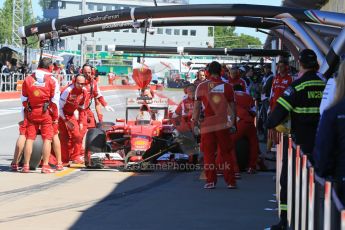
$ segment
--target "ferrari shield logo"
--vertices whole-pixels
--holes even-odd
[[[212,97],[212,101],[216,104],[217,104],[221,101],[221,97],[219,95],[215,95]]]
[[[40,95],[40,91],[38,90],[36,90],[33,92],[34,96],[38,97]]]

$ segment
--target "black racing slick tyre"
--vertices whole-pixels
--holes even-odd
[[[239,139],[236,144],[236,151],[237,161],[239,168],[241,171],[246,170],[249,160],[249,141],[245,138],[241,138],[243,139]]]
[[[93,129],[89,129],[86,135],[85,145],[85,149],[84,158],[86,167],[91,166],[91,161],[90,163],[91,158],[91,154],[94,152],[101,152],[105,150],[106,148],[106,136],[105,131],[102,130],[97,128],[91,128]]]
[[[36,139],[33,144],[33,148],[29,164],[30,170],[36,170],[40,163],[42,158],[42,154],[43,142],[41,135],[37,135]],[[24,155],[23,153],[20,162],[21,166],[24,162]]]
[[[107,131],[112,129],[112,127],[116,124],[113,122],[99,122],[101,123],[97,123],[96,128],[100,129],[104,131]]]
[[[89,129],[86,135],[86,137],[85,148],[93,152],[102,152],[106,147],[106,136],[105,131],[102,130],[98,128],[91,128],[93,129]]]

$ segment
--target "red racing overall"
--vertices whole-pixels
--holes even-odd
[[[86,81],[86,85],[85,85],[87,92],[87,99],[85,100],[87,103],[86,107],[84,111],[85,115],[81,121],[82,121],[83,125],[83,129],[81,133],[83,137],[87,133],[87,129],[96,127],[96,123],[94,115],[92,111],[91,110],[90,106],[93,100],[93,99],[97,99],[102,106],[106,108],[107,104],[102,95],[96,80],[91,79],[90,81]]]
[[[244,137],[248,138],[250,151],[249,156],[249,163],[248,167],[255,170],[259,151],[259,144],[257,135],[257,131],[254,123],[255,111],[255,104],[253,98],[248,94],[246,92],[236,91],[235,94],[237,118],[237,131],[232,137],[233,142],[236,143],[240,139]]]
[[[224,161],[224,178],[227,184],[232,185],[236,184],[234,174],[231,153],[232,155],[231,149],[233,144],[230,140],[230,131],[227,125],[228,120],[227,115],[228,105],[232,102],[234,102],[234,93],[231,85],[223,82],[220,78],[212,78],[200,84],[199,84],[196,90],[196,100],[201,101],[204,110],[204,119],[201,123],[201,149],[204,153],[204,163],[205,167],[204,169],[206,177],[206,183],[218,182],[217,181],[215,159],[215,155],[217,152],[217,146],[219,149],[219,153]]]
[[[22,95],[23,105],[26,109],[27,122],[26,133],[26,138],[28,139],[35,140],[38,130],[41,130],[42,140],[52,140],[53,135],[52,116],[57,118],[58,112],[56,103],[52,103],[55,95],[55,81],[53,80],[49,71],[42,69],[37,69],[35,73],[25,78],[22,89]],[[52,115],[50,112],[51,109]]]
[[[181,132],[188,132],[192,130],[191,117],[192,119],[193,112],[194,100],[188,97],[184,99],[183,99],[178,106],[175,111],[175,113],[178,117],[175,119],[178,120],[179,125],[175,124],[178,131]]]
[[[74,84],[70,84],[62,93],[60,99],[60,107],[59,128],[60,132],[59,135],[61,143],[61,149],[62,159],[63,163],[68,163],[70,159],[73,161],[79,159],[82,154],[81,152],[83,136],[81,135],[80,125],[84,119],[85,113],[84,114],[85,104],[85,100],[87,96],[86,88],[77,89]],[[70,121],[73,125],[73,129],[69,129],[66,125],[65,121]],[[74,113],[77,109],[79,113],[79,118],[78,121]]]

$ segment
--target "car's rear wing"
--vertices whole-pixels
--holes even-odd
[[[130,108],[135,109],[135,108],[139,109],[143,104],[147,104],[150,108],[151,109],[165,109],[169,107],[168,100],[168,98],[153,98],[149,100],[141,100],[138,98],[127,98],[126,103],[126,108]]]

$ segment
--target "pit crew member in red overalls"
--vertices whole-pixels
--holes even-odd
[[[82,75],[78,75],[74,83],[69,85],[61,94],[60,101],[59,126],[62,150],[62,157],[63,163],[67,163],[71,160],[74,163],[80,163],[83,136],[81,135],[81,131],[83,127],[83,121],[85,114],[83,111],[85,108],[85,101],[87,97],[87,91],[85,87],[85,77]],[[77,109],[79,113],[79,118],[77,119],[74,113]]]
[[[209,65],[209,69],[210,79],[198,85],[195,95],[196,94],[192,121],[194,126],[198,124],[201,109],[201,105],[204,109],[204,118],[200,125],[201,127],[201,148],[204,155],[204,168],[206,179],[205,189],[214,189],[217,181],[216,171],[215,156],[218,147],[224,163],[224,177],[229,189],[236,188],[236,182],[234,174],[231,154],[231,149],[233,144],[230,140],[231,131],[235,127],[236,121],[236,114],[234,98],[234,93],[231,85],[222,81],[220,77],[221,71],[221,65],[215,61]]]
[[[108,83],[109,85],[113,85],[115,78],[115,74],[113,72],[109,72],[108,75]]]
[[[79,120],[82,122],[83,126],[81,133],[82,137],[84,137],[88,129],[96,127],[96,123],[94,115],[90,107],[94,99],[97,99],[101,104],[108,111],[114,111],[112,107],[108,106],[101,92],[97,83],[93,78],[92,73],[92,68],[89,64],[85,64],[82,69],[84,77],[85,77],[85,87],[87,91],[86,107],[84,111],[85,115],[82,115],[83,120]],[[87,157],[89,156],[84,156]]]
[[[201,83],[205,81],[206,81],[206,73],[205,69],[201,69],[197,72],[196,76],[196,80],[192,83],[196,86],[197,86]]]
[[[278,73],[273,79],[270,98],[269,105],[269,113],[274,110],[275,107],[277,103],[278,98],[283,95],[284,92],[292,82],[292,78],[289,74],[289,67],[288,62],[283,59],[281,59],[278,63],[277,69]],[[278,141],[278,133],[275,129],[270,129],[269,131],[268,129],[267,147],[267,151],[270,151],[273,144],[276,144]]]
[[[256,167],[259,151],[259,144],[257,135],[257,131],[254,123],[254,119],[256,114],[256,109],[254,101],[252,97],[247,93],[243,91],[241,85],[234,85],[233,87],[235,91],[236,108],[237,116],[237,132],[232,136],[234,144],[240,139],[244,137],[248,138],[250,151],[249,156],[249,161],[247,173],[251,174],[256,172]]]
[[[56,164],[56,168],[54,168],[58,171],[62,171],[63,170],[63,166],[61,156],[61,145],[59,135],[59,130],[58,123],[53,123],[53,134],[52,145],[54,153],[56,159],[54,160],[50,160],[49,164]],[[60,86],[59,79],[56,79],[60,76],[56,75],[52,75],[52,79],[54,80],[55,84],[55,97],[53,97],[58,99],[60,96]],[[53,119],[54,120],[58,120],[58,114],[54,114],[54,112],[52,109],[52,107],[50,107],[49,110]],[[59,105],[59,103],[57,100],[54,104]],[[59,106],[57,106],[57,110],[59,110]]]
[[[91,106],[93,100],[96,99],[100,102],[103,107],[108,111],[114,111],[112,107],[108,106],[102,94],[96,81],[93,77],[92,72],[92,67],[86,64],[83,67],[83,76],[84,74],[86,80],[86,84],[85,86],[87,90],[88,94],[88,97],[86,101],[89,103],[87,106],[85,111],[86,115],[84,118],[83,123],[83,129],[82,133],[84,136],[88,128],[93,128],[97,125],[96,124],[93,112],[91,111],[90,104]]]
[[[187,97],[180,102],[177,107],[172,117],[173,118],[173,122],[179,132],[191,132],[192,128],[192,124],[191,120],[193,113],[194,102],[195,94],[195,88],[197,88],[193,85],[189,85],[186,89]]]
[[[53,136],[53,128],[52,124],[59,122],[52,119],[57,116],[58,112],[57,109],[58,107],[56,102],[60,99],[56,98],[55,89],[55,81],[51,78],[52,63],[50,58],[41,58],[38,68],[31,76],[27,76],[24,81],[22,91],[22,97],[23,105],[27,111],[26,116],[27,121],[26,136],[27,140],[24,149],[24,164],[22,170],[25,173],[29,172],[29,164],[35,138],[40,128],[43,141],[43,147],[42,152],[43,158],[42,173],[49,173],[54,172],[48,164],[51,148],[51,143]],[[53,112],[53,118],[49,111],[49,106]]]
[[[228,83],[232,84],[230,85],[234,85],[238,84],[242,86],[244,92],[245,91],[246,93],[247,89],[246,81],[241,78],[239,69],[235,66],[233,66],[230,70],[230,78],[229,76]]]
[[[23,118],[23,120],[18,123],[19,127],[19,136],[16,142],[13,159],[11,163],[11,170],[15,172],[19,170],[19,160],[21,156],[22,151],[23,151],[26,140],[26,135],[25,137],[26,129],[26,124],[27,122],[25,118]],[[23,113],[24,116],[24,111],[22,111]]]

